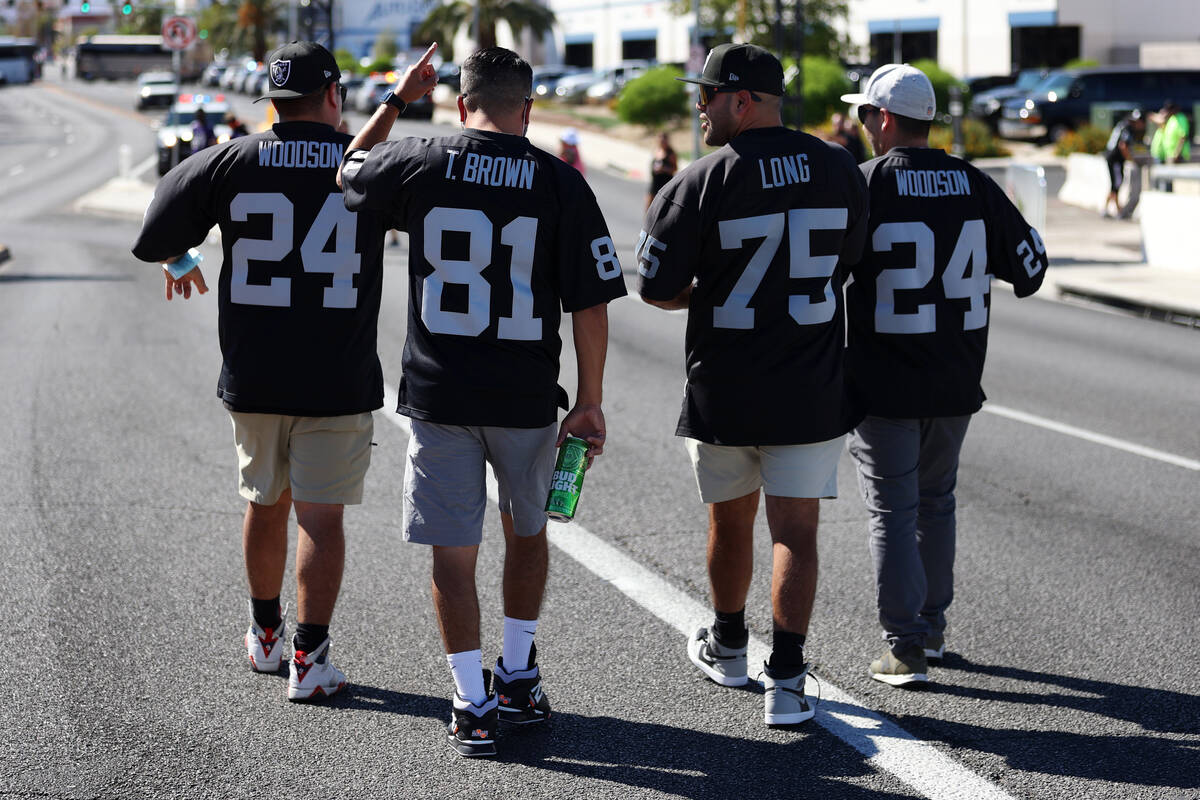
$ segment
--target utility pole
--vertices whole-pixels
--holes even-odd
[[[802,129],[804,123],[803,68],[803,60],[805,49],[805,23],[804,0],[796,0],[796,9],[795,32],[796,40],[795,49],[797,65],[795,100],[796,114],[796,130]]]

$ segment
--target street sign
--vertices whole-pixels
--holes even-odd
[[[176,16],[165,18],[162,27],[163,46],[169,50],[178,51],[185,50],[193,44],[197,35],[197,28],[195,22],[190,17]]]

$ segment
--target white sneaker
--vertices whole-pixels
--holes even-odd
[[[328,651],[331,641],[328,636],[321,645],[310,653],[296,649],[289,668],[288,699],[292,701],[304,701],[323,696],[333,696],[346,685],[345,675],[328,661]]]
[[[793,725],[806,721],[814,716],[815,710],[809,703],[805,695],[805,680],[809,670],[807,664],[798,675],[782,676],[773,676],[768,665],[764,664],[762,679],[765,691],[764,700],[764,721],[768,726],[777,725]]]
[[[260,628],[251,613],[251,623],[244,638],[245,644],[252,669],[257,672],[272,673],[280,668],[284,647],[286,626],[285,621],[286,609],[280,612],[281,620],[277,628]]]

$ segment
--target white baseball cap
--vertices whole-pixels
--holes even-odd
[[[882,65],[872,74],[863,93],[842,95],[841,100],[853,105],[865,104],[885,109],[894,114],[915,119],[928,121],[933,119],[936,105],[934,90],[928,77],[918,69],[909,64],[893,64]]]

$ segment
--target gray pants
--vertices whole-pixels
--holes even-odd
[[[884,637],[895,651],[923,643],[927,633],[942,633],[946,626],[945,612],[953,598],[953,571],[956,538],[954,493],[960,451],[970,420],[969,416],[912,419],[867,417],[849,437],[849,451],[857,464],[861,494],[870,513],[870,544],[876,571],[877,604]]]

